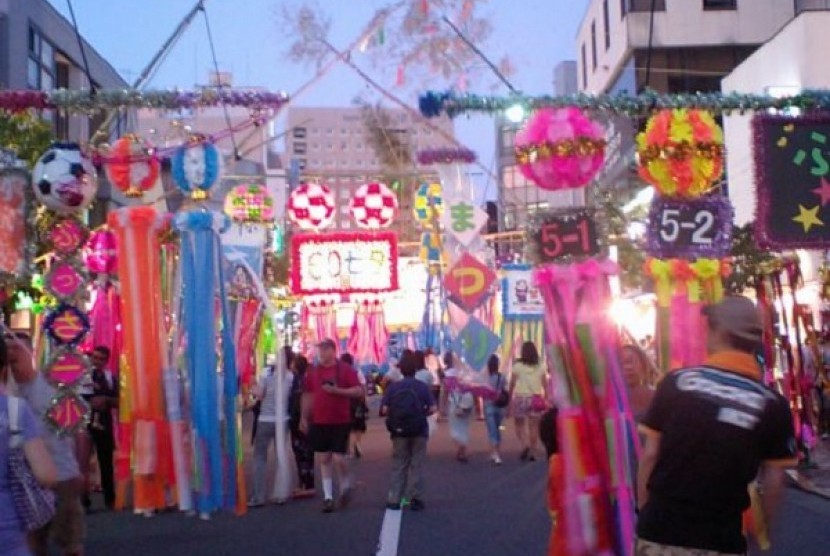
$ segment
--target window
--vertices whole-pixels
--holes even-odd
[[[620,6],[621,18],[624,18],[628,10],[628,0],[621,0],[620,2]]]
[[[326,134],[328,135],[332,135],[334,130],[332,129],[334,128],[327,128],[326,130]]]
[[[362,150],[363,150],[363,144],[362,142],[359,142],[355,143],[355,149],[359,151]]]
[[[312,142],[311,145],[311,150],[317,151],[320,147],[319,143],[315,142]]]
[[[342,136],[343,134],[344,136],[349,134],[349,130],[346,128],[341,128],[340,132]]]
[[[631,12],[650,12],[652,8],[652,2],[654,5],[654,11],[665,11],[666,7],[665,0],[623,0],[628,2],[629,10]]]
[[[333,143],[331,142],[327,142],[326,145],[326,150],[329,151],[333,150]]]
[[[592,67],[592,71],[595,71],[597,67],[597,58],[596,35],[596,25],[595,21],[591,23],[591,45]]]
[[[341,141],[341,145],[340,146],[341,150],[347,150],[349,145],[348,142],[349,141]]]
[[[584,42],[581,47],[581,56],[582,78],[582,83],[583,89],[587,89],[587,63],[586,46]]]
[[[33,27],[30,26],[28,40],[27,81],[27,86],[32,89],[50,90],[54,88],[55,82],[55,52],[53,46],[47,40],[43,38],[39,31]]]
[[[310,134],[313,135],[318,135],[319,131],[318,128],[314,127],[310,129]]]
[[[703,0],[703,10],[737,10],[737,0]]]
[[[610,24],[609,7],[609,0],[603,0],[603,15],[604,37],[604,41],[605,51],[609,50],[611,42]]]
[[[58,88],[69,88],[69,77],[70,67],[68,61],[60,59],[56,60],[55,85]],[[57,138],[61,140],[67,140],[69,131],[69,116],[63,111],[58,111],[55,120],[55,133]]]
[[[298,161],[297,162],[298,168],[301,170],[305,170],[307,166],[307,162],[305,158],[298,158],[294,160]]]
[[[293,144],[293,153],[296,154],[306,154],[307,150],[307,146],[305,142],[297,142]]]
[[[293,137],[295,138],[299,138],[301,139],[306,138],[307,131],[305,127],[294,127],[293,130]]]

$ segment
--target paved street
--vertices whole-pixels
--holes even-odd
[[[359,486],[353,506],[332,515],[320,514],[320,500],[296,502],[282,507],[272,506],[251,511],[247,516],[220,515],[207,522],[175,513],[148,519],[128,514],[97,513],[89,517],[89,555],[146,556],[180,555],[201,556],[288,554],[303,556],[373,555],[377,552],[385,511],[383,507],[388,477],[388,441],[380,419],[373,418],[365,446],[366,455],[353,466]],[[546,468],[542,462],[520,464],[512,424],[508,424],[505,465],[498,468],[487,463],[484,422],[473,423],[474,455],[467,465],[455,462],[446,424],[442,424],[437,437],[431,440],[429,460],[426,469],[428,481],[427,508],[423,513],[403,512],[397,551],[383,553],[402,556],[485,555],[511,556],[545,554],[549,525],[543,501]],[[790,488],[775,527],[771,555],[827,556],[830,550],[830,500]]]

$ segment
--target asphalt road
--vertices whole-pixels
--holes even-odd
[[[354,556],[377,555],[385,511],[384,505],[389,473],[389,442],[379,418],[373,419],[364,446],[365,456],[353,464],[358,489],[351,507],[329,515],[321,514],[321,500],[307,500],[253,510],[241,518],[222,513],[207,522],[175,512],[146,519],[126,513],[95,513],[89,517],[89,556],[243,555]],[[473,422],[473,455],[469,464],[456,463],[446,424],[442,424],[436,437],[431,438],[426,473],[427,481],[426,510],[420,513],[402,512],[397,551],[385,551],[383,555],[418,556],[469,555],[484,556],[545,555],[550,524],[544,504],[545,463],[520,463],[512,425],[508,423],[505,463],[497,468],[488,463],[484,422]],[[773,549],[763,555],[827,556],[830,552],[830,503],[825,499],[790,488],[773,530]]]

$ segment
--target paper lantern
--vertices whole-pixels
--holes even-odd
[[[245,184],[234,187],[225,198],[224,210],[226,215],[230,217],[234,222],[248,224],[269,224],[274,222],[275,218],[274,200],[265,186],[252,184]]]
[[[333,191],[325,184],[302,184],[295,189],[289,197],[287,207],[289,218],[303,230],[318,230],[329,226],[333,221],[335,214],[335,201]]]
[[[419,186],[414,195],[413,208],[414,217],[424,228],[431,228],[433,224],[433,219],[439,219],[443,212],[442,184],[436,182],[434,183],[424,183]]]
[[[359,187],[350,200],[350,211],[355,221],[359,227],[369,229],[378,229],[386,227],[391,224],[398,212],[398,196],[383,183],[368,183]]]
[[[104,166],[105,171],[110,182],[128,197],[139,198],[154,186],[160,175],[160,163],[153,153],[153,145],[134,134],[128,134],[118,139],[111,147],[103,149],[106,159]]]
[[[117,268],[117,246],[115,234],[107,228],[102,228],[92,233],[84,249],[83,255],[84,261],[87,267],[91,272],[107,274],[114,273]]]
[[[521,173],[541,188],[548,190],[558,190],[584,187],[593,179],[602,166],[604,160],[605,148],[604,130],[601,125],[591,119],[580,108],[569,107],[565,108],[544,108],[537,111],[530,117],[523,129],[515,135],[515,154]]]
[[[49,209],[62,214],[79,212],[91,203],[97,190],[97,173],[91,161],[81,150],[77,143],[54,143],[36,162],[33,172],[33,187],[36,198]]]
[[[202,135],[193,135],[189,142],[179,147],[172,156],[171,163],[171,173],[175,183],[183,192],[191,194],[191,199],[201,201],[207,199],[211,188],[218,182],[222,171],[222,157],[217,147]]]
[[[645,131],[638,135],[637,142],[639,161],[639,175],[662,195],[671,197],[696,198],[706,193],[721,177],[723,170],[723,132],[710,113],[694,109],[662,110],[648,121]]]

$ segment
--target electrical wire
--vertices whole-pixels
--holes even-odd
[[[85,45],[79,30],[73,6],[71,0],[67,0],[67,4],[80,50],[85,73],[87,77],[89,84],[91,96],[95,95],[97,88],[92,78],[86,53]]]

